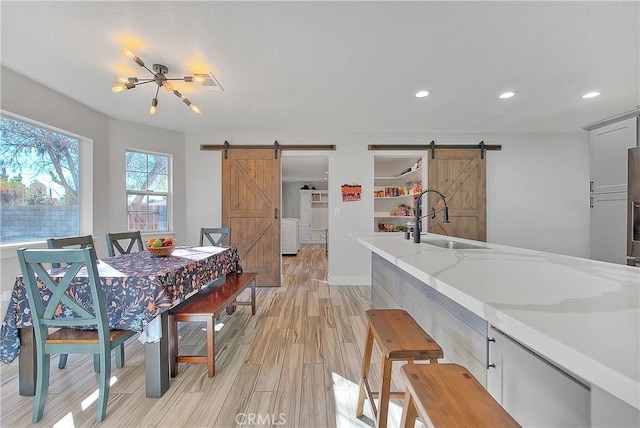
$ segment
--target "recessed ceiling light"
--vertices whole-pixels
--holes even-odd
[[[499,96],[500,99],[505,99],[513,97],[515,94],[515,92],[507,91],[509,92],[505,92],[500,95]]]
[[[426,90],[422,90],[415,93],[415,97],[419,98],[423,98],[428,96],[430,93],[430,92]]]
[[[582,96],[583,99],[587,99],[596,97],[600,95],[600,92],[595,91],[593,92],[589,92]]]

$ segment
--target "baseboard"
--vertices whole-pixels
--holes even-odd
[[[371,278],[369,275],[365,276],[335,276],[329,275],[327,279],[330,286],[331,285],[345,285],[350,286],[348,285],[361,286],[371,286]]]

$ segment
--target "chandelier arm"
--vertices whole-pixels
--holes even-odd
[[[183,78],[167,78],[164,80],[179,81],[185,81],[185,82],[187,81]]]
[[[149,79],[149,80],[141,82],[140,81],[136,83],[135,82],[135,86],[139,86],[145,84],[154,82],[154,80],[153,79]]]
[[[155,73],[145,65],[141,66],[146,69],[150,73],[155,76],[156,73]]]

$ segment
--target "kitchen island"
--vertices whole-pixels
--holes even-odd
[[[400,307],[406,309],[444,349],[446,359],[466,366],[522,425],[640,426],[640,269],[585,259],[431,234],[422,237],[422,244],[404,239],[401,235],[372,233],[355,237],[359,242],[372,251],[372,298],[374,307]],[[431,245],[426,241],[434,241],[441,246]]]

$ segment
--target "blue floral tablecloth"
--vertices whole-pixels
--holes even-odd
[[[239,269],[239,258],[237,248],[233,246],[229,248],[215,247],[200,247],[176,248],[170,257],[153,257],[146,251],[101,259],[98,265],[101,282],[105,291],[105,299],[110,328],[115,329],[141,331],[153,319],[213,280],[217,278]],[[30,310],[25,286],[22,277],[17,277],[7,311],[0,332],[0,362],[10,363],[16,358],[20,350],[19,328],[32,326]],[[74,291],[88,306],[92,304],[86,277],[77,277],[73,283]],[[61,317],[72,317],[73,313],[61,307],[58,311]],[[51,293],[46,288],[40,288],[43,296]],[[81,298],[84,293],[88,298]]]

